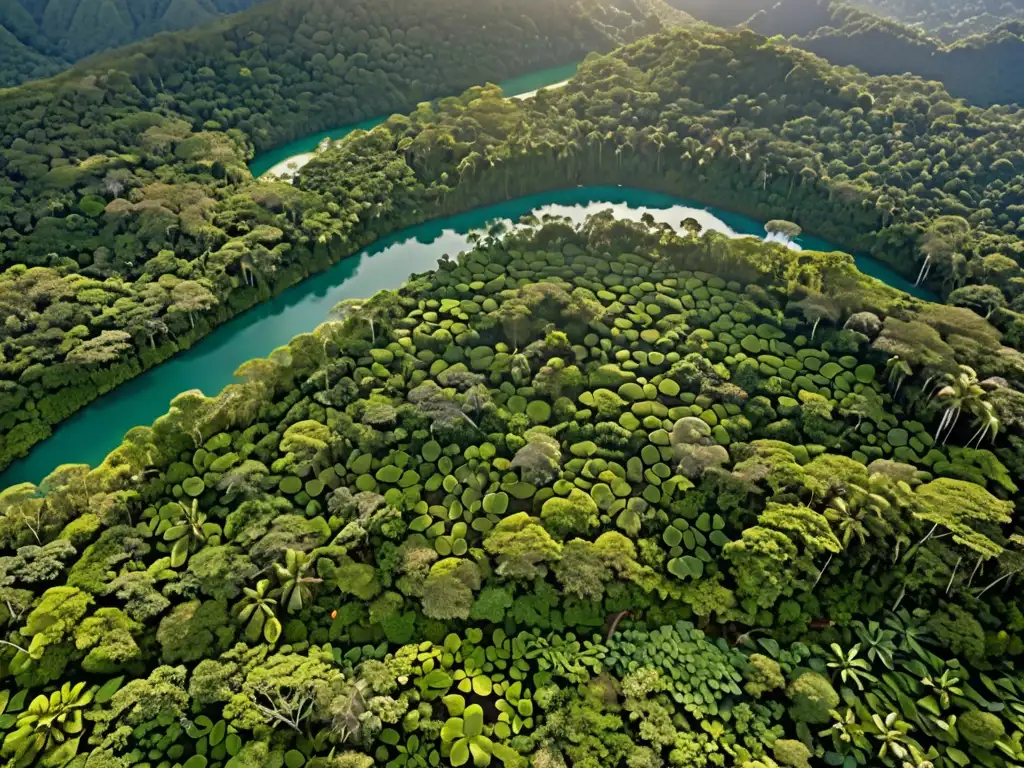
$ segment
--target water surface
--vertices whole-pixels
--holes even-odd
[[[357,123],[339,126],[303,137],[256,156],[248,167],[255,178],[273,171],[273,176],[290,175],[307,162],[320,144],[326,140],[337,140],[356,130],[369,130],[384,122],[387,116],[380,116]],[[507,97],[526,98],[533,95],[541,88],[561,86],[576,73],[578,63],[570,64],[537,71],[499,83]]]

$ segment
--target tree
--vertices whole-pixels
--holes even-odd
[[[775,239],[787,244],[802,234],[802,228],[798,225],[788,220],[776,219],[767,222],[765,225],[765,230],[768,235],[769,239]]]
[[[87,366],[103,365],[119,360],[124,353],[132,349],[131,338],[129,334],[123,331],[113,330],[104,330],[96,337],[83,342],[72,349],[66,356],[66,361],[80,365]]]
[[[935,441],[944,435],[943,445],[958,423],[961,413],[965,411],[979,419],[986,417],[994,417],[993,407],[985,399],[986,393],[979,384],[975,371],[970,367],[961,365],[957,373],[943,375],[944,385],[935,394],[935,399],[945,405],[942,418],[935,434]]]
[[[199,661],[225,649],[233,640],[234,628],[229,625],[229,609],[226,601],[203,601],[195,600],[178,605],[162,619],[156,633],[156,638],[161,647],[161,658],[167,663]]]
[[[891,358],[898,358],[899,372],[897,377],[893,377],[893,369],[887,364],[890,374],[890,381],[896,378],[898,384],[911,371],[928,371],[934,374],[952,371],[955,367],[955,355],[952,348],[943,340],[938,331],[934,328],[918,320],[904,321],[890,316],[885,319],[882,332],[872,344],[872,348]]]
[[[541,432],[531,430],[527,435],[527,441],[525,445],[518,449],[510,464],[510,468],[520,470],[523,480],[538,486],[544,485],[558,476],[561,464],[561,451],[559,442],[548,435]]]
[[[285,563],[275,563],[274,568],[278,586],[270,593],[280,598],[288,613],[298,613],[311,600],[313,585],[322,583],[323,579],[313,575],[316,563],[315,558],[304,552],[288,549],[285,553]]]
[[[276,615],[276,609],[277,601],[268,594],[270,581],[265,578],[256,583],[255,589],[247,587],[243,589],[244,597],[235,608],[236,614],[241,621],[246,623],[245,636],[252,643],[258,642],[261,635],[270,646],[275,645],[282,631],[282,626]]]
[[[918,487],[914,495],[914,517],[933,524],[931,529],[917,546],[925,544],[940,526],[948,530],[952,535],[955,542],[978,554],[983,559],[998,557],[1003,551],[1003,547],[994,537],[999,535],[998,526],[1011,522],[1013,503],[999,500],[982,487],[965,481],[949,478],[939,478]]]
[[[99,609],[90,617],[84,620],[75,631],[75,643],[78,651],[89,650],[82,662],[82,669],[92,674],[111,675],[126,669],[138,671],[143,668],[137,663],[143,659],[143,653],[132,636],[142,632],[143,626],[130,618],[117,608],[105,607]]]
[[[263,663],[253,665],[247,672],[239,693],[233,696],[224,710],[224,717],[235,722],[237,727],[251,729],[264,725],[283,726],[302,734],[307,721],[320,722],[328,719],[332,697],[340,691],[344,677],[331,658],[322,658],[318,649],[312,648],[306,653],[271,654]]]
[[[577,488],[572,488],[567,498],[553,497],[545,501],[541,510],[541,518],[545,526],[551,530],[554,535],[562,538],[572,533],[585,534],[599,524],[597,505],[590,495]]]
[[[421,414],[431,422],[431,431],[453,429],[461,424],[467,424],[475,430],[479,430],[477,424],[466,414],[462,410],[458,402],[444,390],[431,380],[427,380],[408,392],[407,399]]]
[[[947,298],[948,303],[976,311],[985,318],[989,318],[995,310],[1006,306],[1006,298],[998,287],[990,285],[972,285],[959,288],[951,292]]]
[[[694,217],[688,217],[683,219],[680,225],[681,228],[687,236],[694,237],[699,236],[703,229],[703,227]]]
[[[842,317],[842,307],[835,297],[817,293],[811,293],[802,300],[790,303],[790,308],[799,310],[806,321],[812,325],[811,340],[815,337],[818,326],[823,319],[834,324]]]
[[[789,712],[793,719],[798,722],[817,724],[829,722],[830,712],[840,704],[840,697],[827,678],[813,671],[809,671],[802,674],[792,682],[786,692],[791,701]]]
[[[0,491],[0,539],[10,546],[25,540],[24,535],[29,534],[39,544],[43,544],[42,537],[44,524],[45,502],[39,496],[37,487],[30,483],[21,483]]]
[[[558,559],[561,555],[562,545],[553,539],[538,519],[524,512],[519,512],[500,519],[484,541],[485,550],[497,559],[496,572],[503,578],[529,580],[544,576],[547,572],[547,564]]]
[[[771,608],[781,595],[792,589],[792,581],[788,564],[797,557],[797,546],[784,533],[762,526],[755,526],[744,529],[739,539],[729,542],[721,551],[731,565],[731,571],[736,579],[738,594],[753,599],[761,608]]]
[[[422,605],[424,615],[432,619],[444,621],[468,618],[474,601],[474,592],[480,588],[481,576],[479,567],[471,561],[455,557],[450,557],[439,560],[431,566],[429,574],[424,585]]]
[[[195,328],[195,313],[207,311],[218,305],[218,300],[210,290],[199,282],[192,280],[185,280],[175,285],[171,293],[173,301],[168,310],[174,312],[187,313],[191,328]]]
[[[563,546],[561,558],[553,565],[554,574],[566,592],[586,600],[599,601],[603,598],[606,586],[617,577],[627,580],[637,580],[641,569],[636,560],[636,551],[632,542],[620,533],[611,531],[601,534],[594,543],[575,538]]]
[[[294,454],[298,466],[313,466],[327,464],[331,458],[330,450],[336,440],[335,434],[329,427],[314,420],[304,420],[291,425],[284,432],[280,445],[280,451]]]
[[[109,746],[122,743],[123,734],[119,734],[119,728],[125,728],[138,739],[159,727],[159,722],[178,722],[189,710],[189,696],[185,688],[187,672],[186,667],[158,666],[148,676],[129,680],[114,695],[106,706],[96,712],[94,736]]]
[[[397,292],[390,290],[376,292],[370,299],[346,299],[335,306],[331,311],[330,316],[344,322],[350,319],[365,323],[369,327],[371,334],[371,343],[376,343],[376,332],[379,325],[385,328],[389,327],[390,318],[401,309],[401,301]]]

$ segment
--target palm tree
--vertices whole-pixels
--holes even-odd
[[[830,727],[817,733],[819,737],[830,736],[837,751],[845,751],[851,747],[866,750],[870,745],[867,739],[860,721],[853,709],[848,707],[844,712],[831,709],[829,713],[833,721]]]
[[[898,719],[898,713],[891,712],[884,719],[878,714],[872,714],[872,722],[876,730],[874,736],[881,744],[878,754],[879,759],[885,760],[890,754],[900,761],[909,756],[909,739],[907,735],[912,726],[908,723]]]
[[[967,443],[968,448],[976,439],[976,446],[980,449],[982,443],[986,436],[990,434],[992,442],[994,442],[1001,428],[1002,424],[991,404],[986,401],[982,401],[982,408],[981,412],[975,414],[975,424],[979,428]]]
[[[163,534],[163,540],[168,543],[172,542],[170,552],[172,568],[180,567],[187,559],[190,553],[200,548],[206,542],[209,537],[221,534],[221,528],[217,523],[207,522],[207,515],[198,509],[198,499],[193,498],[190,507],[176,501],[175,503],[180,511],[180,516],[173,525],[165,530]]]
[[[311,575],[315,562],[307,553],[290,549],[285,551],[285,564],[275,563],[274,567],[279,584],[272,594],[278,595],[289,613],[295,613],[299,611],[308,603],[312,596],[312,584],[322,583],[322,579]]]
[[[950,707],[952,696],[963,696],[963,689],[959,686],[960,678],[955,675],[951,669],[947,668],[939,676],[927,675],[921,679],[921,683],[932,690],[932,695],[942,711]]]
[[[276,615],[277,600],[269,596],[268,589],[270,582],[267,578],[258,582],[255,589],[249,588],[243,588],[244,596],[234,611],[240,620],[247,623],[245,631],[246,637],[252,642],[257,642],[261,634],[269,645],[274,645],[281,634],[282,626]]]
[[[855,630],[860,641],[867,649],[867,656],[870,661],[878,660],[890,671],[894,670],[894,663],[893,658],[897,649],[895,639],[897,635],[896,630],[883,628],[877,621],[870,621],[866,626],[858,621],[855,625]]]
[[[986,391],[980,386],[975,369],[961,364],[957,373],[948,374],[944,376],[945,385],[936,392],[935,398],[941,400],[946,406],[935,436],[936,441],[944,432],[943,445],[955,428],[963,411],[979,416],[985,416],[992,408],[984,399]]]
[[[862,547],[870,536],[883,536],[890,528],[881,515],[890,507],[889,502],[879,495],[862,491],[847,499],[836,497],[831,500],[824,513],[829,522],[837,525],[837,535],[845,550],[855,537]]]
[[[895,397],[906,378],[914,373],[909,363],[897,355],[893,355],[886,363],[885,369],[888,375],[887,379],[890,385],[894,385],[893,397]]]
[[[836,643],[832,643],[830,647],[833,655],[833,660],[827,663],[827,667],[834,670],[844,684],[851,680],[860,691],[864,691],[864,681],[876,682],[877,678],[870,672],[871,666],[869,661],[859,657],[861,647],[859,643],[851,647],[849,651],[845,651]]]

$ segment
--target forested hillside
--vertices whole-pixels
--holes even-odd
[[[1024,82],[1013,74],[1024,70],[1024,21],[1006,21],[991,31],[947,45],[919,30],[832,0],[782,0],[754,15],[745,24],[762,35],[785,35],[791,44],[822,56],[837,64],[855,66],[873,75],[910,73],[942,82],[953,95],[981,105],[1024,103]]]
[[[652,3],[529,0],[509,6],[501,0],[288,1],[266,4],[207,30],[168,35],[101,57],[49,80],[0,93],[0,302],[5,320],[0,330],[0,467],[48,434],[50,428],[99,394],[189,345],[216,324],[359,246],[377,214],[366,201],[349,200],[345,215],[291,189],[254,185],[245,164],[252,151],[303,133],[414,107],[418,101],[461,91],[465,87],[576,60],[658,28],[659,20],[645,11]],[[252,250],[267,253],[281,268],[275,277],[254,278],[249,266],[272,272]]]
[[[51,76],[73,62],[97,52],[124,45],[162,32],[189,28],[209,23],[222,15],[245,10],[257,0],[100,0],[0,0],[0,87],[7,87],[29,80]]]

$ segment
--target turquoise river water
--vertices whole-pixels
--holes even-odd
[[[0,488],[24,481],[38,482],[61,463],[100,463],[132,427],[150,424],[167,410],[169,401],[183,390],[198,389],[211,396],[233,381],[235,370],[248,359],[265,356],[297,334],[310,331],[325,320],[330,309],[342,299],[366,297],[380,290],[399,287],[411,274],[431,270],[442,255],[454,255],[470,246],[468,234],[488,227],[495,221],[517,222],[525,213],[565,215],[580,223],[590,214],[610,208],[619,216],[637,220],[648,211],[655,219],[675,226],[691,215],[705,227],[733,236],[764,236],[763,224],[747,217],[658,193],[622,187],[580,187],[524,197],[417,226],[382,239],[368,249],[337,264],[219,327],[189,350],[130,381],[97,400],[58,427],[50,438],[36,446],[28,457],[11,465],[0,477]],[[861,271],[920,298],[933,298],[879,262],[865,257],[856,257]],[[838,249],[822,240],[804,235],[795,242],[802,248],[830,251]]]
[[[248,165],[254,177],[259,177],[274,167],[293,157],[313,152],[326,139],[337,140],[356,130],[369,130],[384,122],[386,115],[354,124],[344,125],[306,136],[275,148],[259,155]],[[571,78],[576,72],[578,64],[572,63],[567,65],[537,71],[499,83],[506,96],[523,98],[531,95],[538,89],[560,83]]]

